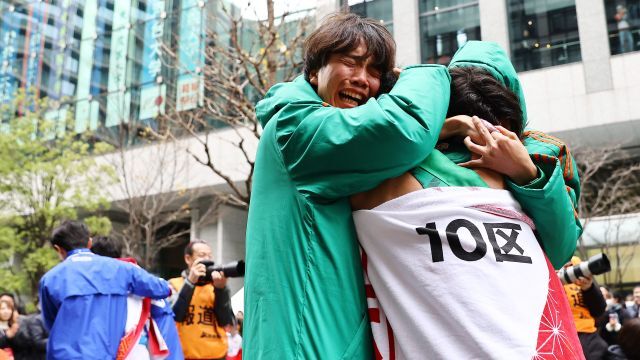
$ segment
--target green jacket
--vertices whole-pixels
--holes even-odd
[[[541,244],[553,266],[558,269],[569,260],[575,251],[577,240],[583,229],[577,215],[577,209],[580,190],[577,168],[567,147],[559,140],[540,132],[530,130],[525,132],[524,145],[538,168],[539,177],[526,186],[519,186],[507,180],[507,186],[526,212],[534,221]],[[525,99],[517,74],[507,55],[497,43],[481,41],[469,41],[456,52],[449,66],[477,66],[489,71],[492,75],[510,89],[519,97],[524,119],[526,125],[527,117]],[[441,151],[436,150],[412,172],[425,187],[440,186],[487,186],[475,172],[460,167],[454,164],[469,160],[470,156],[467,149],[459,145],[453,145]]]
[[[353,109],[334,108],[323,102],[305,79],[299,76],[294,82],[275,85],[256,107],[257,117],[265,128],[258,147],[246,238],[245,315],[243,353],[247,359],[369,359],[373,358],[371,337],[359,250],[348,197],[353,194],[371,189],[387,178],[398,176],[419,164],[435,146],[449,103],[450,78],[446,68],[438,65],[420,65],[405,69],[391,92]],[[440,89],[425,96],[425,89]]]

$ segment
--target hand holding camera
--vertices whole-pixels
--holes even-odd
[[[583,290],[587,289],[591,286],[593,275],[599,275],[611,270],[609,259],[604,253],[593,255],[588,261],[584,261],[579,264],[560,269],[557,273],[562,283],[565,285],[573,283],[580,285]],[[584,283],[586,279],[591,279],[588,283]],[[582,288],[584,284],[587,288]]]
[[[223,288],[226,286],[227,280],[222,271],[217,271],[212,268],[214,263],[211,260],[199,259],[194,262],[189,272],[188,279],[192,284],[197,285],[204,285],[212,282],[216,288]]]
[[[220,265],[216,265],[213,260],[203,259],[196,260],[191,268],[189,275],[189,281],[198,286],[204,285],[213,282],[213,285],[218,288],[225,288],[228,277],[243,277],[245,270],[245,264],[243,260],[235,261],[228,264]]]
[[[196,284],[199,282],[200,278],[205,276],[206,272],[206,267],[202,262],[202,260],[198,259],[199,260],[195,260],[193,264],[189,270],[188,279],[188,281],[192,283],[192,284]]]
[[[188,279],[192,284],[197,285],[204,285],[213,281],[213,285],[217,288],[223,288],[226,286],[227,280],[222,271],[209,271],[209,267],[213,265],[213,261],[199,259],[194,262],[189,272]]]
[[[211,279],[215,288],[221,289],[225,287],[227,282],[227,279],[221,271],[212,271],[211,275]]]

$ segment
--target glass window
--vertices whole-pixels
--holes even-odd
[[[392,0],[341,0],[341,5],[344,7],[348,6],[350,12],[357,14],[361,16],[375,19],[379,19],[390,32],[393,33],[393,23]]]
[[[511,55],[515,68],[519,71],[523,71],[580,61],[581,60],[580,45],[575,5],[575,0],[507,0],[507,6]]]
[[[611,54],[617,54],[640,50],[640,0],[605,0],[605,8],[610,45]]]
[[[422,63],[434,63],[447,65],[457,50],[469,40],[480,40],[480,25],[478,1],[460,0],[419,0],[420,17],[421,59]]]

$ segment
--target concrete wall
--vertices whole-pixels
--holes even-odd
[[[565,135],[572,141],[584,143],[593,141],[593,136],[598,136],[605,143],[622,143],[628,146],[640,145],[640,100],[640,52],[610,56],[604,8],[601,0],[576,1],[576,7],[581,43],[582,62],[523,72],[519,74],[525,91],[530,127],[550,133]],[[394,0],[394,36],[398,44],[397,60],[400,65],[405,65],[414,60],[419,61],[419,31],[417,23],[417,0]],[[497,42],[509,53],[509,28],[505,1],[479,0],[482,39]]]
[[[618,140],[625,143],[640,142],[640,82],[640,52],[612,56],[608,61],[612,77],[612,89],[592,92],[587,91],[584,63],[576,63],[520,73],[520,78],[523,85],[531,127],[552,133],[585,130],[589,128],[617,125],[632,132],[625,131],[608,134],[613,142],[617,136],[624,136]]]
[[[106,189],[108,200],[115,201],[130,197],[145,196],[189,189],[204,188],[219,189],[225,187],[226,183],[222,178],[214,174],[211,169],[197,162],[191,154],[195,154],[199,158],[206,161],[206,155],[203,145],[196,139],[190,137],[171,143],[153,143],[128,149],[123,156],[118,152],[111,153],[97,158],[98,163],[115,167],[118,182]],[[218,169],[235,181],[244,181],[249,170],[249,166],[237,144],[244,137],[248,154],[254,155],[257,147],[257,139],[249,132],[242,129],[238,132],[230,129],[222,129],[209,135],[207,141],[212,154],[212,161]],[[125,175],[128,181],[129,187],[128,193],[123,186]],[[158,166],[161,160],[163,165]]]

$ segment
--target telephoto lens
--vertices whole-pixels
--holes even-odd
[[[604,253],[600,253],[593,256],[588,260],[567,268],[560,269],[557,273],[562,283],[565,285],[573,283],[580,277],[587,277],[593,275],[599,275],[607,272],[611,270],[610,261]]]
[[[221,265],[215,265],[214,261],[210,260],[203,260],[199,262],[206,266],[206,274],[199,279],[197,285],[201,285],[212,282],[211,281],[212,272],[217,271],[222,272],[226,278],[234,277],[243,277],[245,273],[245,262],[242,260],[231,262],[227,264]]]
[[[219,271],[223,273],[225,277],[243,277],[245,273],[245,261],[241,260],[230,262],[230,263],[218,266],[214,266],[211,271]],[[207,267],[207,273],[209,270]]]

